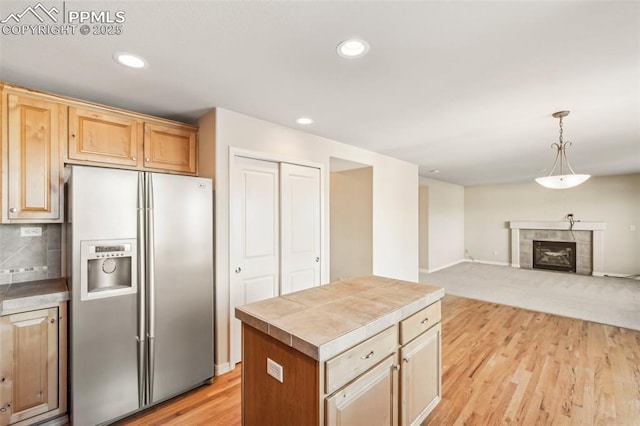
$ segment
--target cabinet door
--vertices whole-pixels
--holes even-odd
[[[439,402],[441,397],[441,324],[436,325],[408,344],[401,348],[401,425],[419,425]]]
[[[177,126],[173,126],[145,123],[144,142],[144,167],[192,174],[196,174],[196,151],[197,131],[193,129],[176,125]]]
[[[6,410],[0,410],[0,424],[11,424],[58,408],[58,326],[57,322],[58,308],[51,308],[0,317],[0,407]]]
[[[61,164],[60,145],[65,128],[64,114],[67,108],[62,105],[35,97],[13,94],[7,94],[8,116],[7,126],[8,172],[6,204],[3,208],[3,222],[21,222],[25,221],[62,222],[63,190],[64,183]]]
[[[135,167],[138,163],[138,144],[140,140],[140,134],[141,124],[133,118],[123,115],[106,113],[102,111],[69,107],[69,132],[68,155],[69,159],[91,161]]]
[[[370,426],[381,425],[397,425],[397,371],[395,367],[395,359],[396,355],[392,355],[350,384],[346,386],[325,400],[325,416],[326,424],[331,426],[364,425]]]

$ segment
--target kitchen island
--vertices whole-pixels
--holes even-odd
[[[236,317],[242,321],[242,416],[244,425],[343,425],[360,424],[373,425],[420,424],[441,399],[440,300],[444,295],[444,289],[427,285],[374,276],[366,276],[341,281],[239,307],[235,311]]]

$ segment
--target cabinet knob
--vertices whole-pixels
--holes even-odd
[[[55,323],[55,319],[53,317],[50,321],[52,324]]]
[[[76,136],[76,134],[74,133],[70,135],[72,136],[70,137],[75,138]]]
[[[136,157],[131,157],[132,162],[133,161],[136,161]]]
[[[151,160],[149,158],[145,158],[145,161],[148,162]]]
[[[241,268],[239,267],[238,266],[235,270],[236,275],[237,274],[241,272]]]
[[[5,412],[8,410],[4,407],[2,407],[1,409],[0,407],[0,412]]]
[[[5,377],[1,377],[3,378],[0,378],[0,382],[4,382],[6,380]]]
[[[428,316],[427,318],[423,319],[421,322],[421,324],[424,324],[428,322],[429,320]]]
[[[13,207],[9,209],[9,212],[12,213],[16,213],[17,211],[17,209]]]
[[[405,363],[409,363],[410,360],[407,358],[403,358],[403,360]]]
[[[318,257],[316,257],[315,260],[316,263],[319,262],[320,258]]]
[[[398,371],[399,371],[401,367],[400,364],[398,364],[393,367]]]

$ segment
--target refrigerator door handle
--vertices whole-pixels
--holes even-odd
[[[146,397],[147,386],[146,379],[146,296],[146,274],[145,267],[146,261],[144,228],[145,230],[145,185],[144,172],[139,172],[138,177],[137,204],[137,225],[138,263],[137,268],[138,290],[138,333],[137,337],[138,373],[138,389],[139,407],[141,408],[147,404]]]
[[[148,287],[148,315],[147,319],[148,323],[147,333],[148,347],[148,379],[147,402],[152,404],[153,400],[154,370],[155,352],[155,292],[154,269],[154,225],[153,210],[154,206],[152,173],[146,173],[146,185],[145,189],[146,201],[145,209],[146,215],[146,247],[147,251],[146,256],[146,267]]]

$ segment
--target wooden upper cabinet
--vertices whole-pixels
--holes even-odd
[[[2,143],[0,154],[0,165],[4,166],[0,191],[1,223],[63,222],[64,163],[68,163],[193,175],[197,174],[197,127],[173,121],[31,90],[0,81],[0,132]]]
[[[141,123],[132,117],[95,110],[75,107],[69,107],[69,132],[68,155],[69,159],[76,160],[92,161],[134,167],[138,165],[138,153],[141,127]]]
[[[2,146],[7,150],[2,154],[8,157],[6,178],[2,185],[7,195],[3,197],[2,216],[3,222],[17,223],[26,222],[63,222],[63,176],[61,156],[61,142],[66,131],[66,106],[39,97],[9,92],[2,103],[6,102],[7,126],[6,136],[9,140]]]
[[[189,127],[176,125],[163,125],[152,123],[145,123],[144,138],[144,167],[147,168],[164,170],[192,174],[196,174],[196,170],[197,160],[196,156],[197,130]]]

